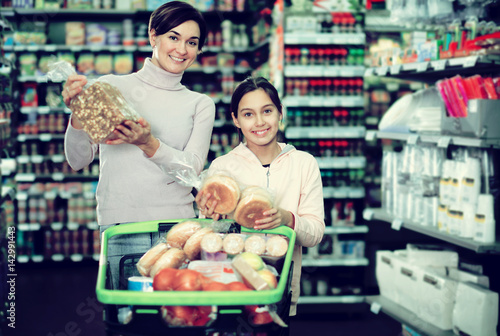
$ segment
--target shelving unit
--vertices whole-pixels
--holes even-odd
[[[496,57],[471,56],[461,58],[375,68],[368,68],[364,76],[381,76],[402,78],[426,82],[430,84],[447,76],[474,74],[491,74],[500,72],[500,68]],[[498,259],[500,252],[500,244],[499,240],[491,244],[485,244],[475,241],[471,238],[466,238],[439,230],[436,222],[429,225],[423,225],[410,219],[391,215],[383,208],[366,208],[363,212],[363,217],[366,222],[386,222],[395,230],[406,229],[440,241],[446,244],[451,244],[453,249],[457,250],[460,258],[465,254],[473,260],[486,261],[490,264],[494,258]],[[451,149],[462,148],[471,148],[480,150],[497,151],[500,147],[500,136],[487,139],[429,133],[402,133],[368,130],[365,137],[366,142],[374,142],[382,139],[387,145],[390,141],[401,142],[404,146],[424,144],[431,144],[446,153]],[[396,320],[422,334],[431,336],[454,335],[453,330],[442,330],[425,321],[421,320],[415,313],[404,308],[383,296],[366,296],[366,302],[371,305],[372,312],[377,313],[381,311]],[[496,273],[489,272],[490,268],[486,267],[486,275],[490,277],[490,290],[498,292]]]
[[[410,327],[423,335],[436,336],[451,336],[456,335],[450,330],[444,331],[422,320],[416,316],[416,314],[406,309],[386,298],[382,296],[367,296],[366,301],[370,306],[371,311],[376,314],[377,314],[381,311],[401,323]]]
[[[403,228],[417,232],[452,244],[458,246],[474,251],[476,253],[491,253],[496,254],[500,253],[500,241],[493,244],[483,244],[476,242],[471,239],[458,237],[444,232],[440,232],[437,228],[423,226],[419,224],[393,217],[385,211],[381,209],[374,209],[366,208],[363,213],[363,217],[367,221],[377,220],[390,223],[392,228],[396,230]]]
[[[368,231],[368,227],[360,225],[359,221],[352,219],[356,225],[345,226],[338,222],[336,211],[343,212],[347,203],[354,204],[353,212],[360,219],[365,195],[361,174],[366,166],[366,160],[362,152],[362,148],[366,130],[363,121],[363,115],[359,113],[364,108],[364,99],[362,89],[362,80],[365,70],[362,59],[364,52],[365,35],[362,31],[361,19],[357,17],[349,31],[335,31],[334,23],[329,20],[342,13],[317,11],[313,10],[302,13],[285,10],[284,17],[285,24],[283,42],[285,56],[283,70],[283,80],[284,92],[282,102],[286,109],[286,125],[284,133],[288,143],[315,156],[322,172],[325,213],[327,218],[324,241],[316,248],[304,254],[302,262],[304,276],[315,283],[315,277],[327,274],[327,286],[339,286],[335,277],[335,270],[342,268],[355,269],[358,274],[370,263],[364,256],[354,255],[341,255],[342,247],[361,239]],[[313,309],[312,305],[319,304],[323,311],[327,305],[362,303],[364,298],[360,284],[351,284],[360,290],[361,295],[332,295],[329,288],[325,296],[307,296],[304,291],[298,302],[306,310]],[[300,28],[299,20],[304,19],[308,20],[309,28]],[[316,27],[322,26],[325,31],[310,32],[316,19]],[[354,236],[353,241],[342,241],[350,236]],[[352,16],[352,20],[357,13],[344,14]],[[291,20],[296,20],[293,26]]]

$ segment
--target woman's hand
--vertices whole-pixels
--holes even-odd
[[[69,107],[72,99],[82,91],[84,86],[87,84],[87,80],[86,76],[82,75],[70,75],[65,83],[63,87],[63,93],[62,91],[63,100],[66,106]]]
[[[151,133],[151,127],[149,123],[142,118],[138,118],[137,122],[129,120],[125,120],[122,124],[118,125],[113,132],[114,138],[106,141],[106,144],[113,145],[126,143],[138,146],[147,156],[152,157],[156,152],[160,145],[159,140],[154,137]]]
[[[86,76],[82,75],[70,75],[67,80],[63,87],[62,95],[64,103],[68,107],[70,107],[71,100],[82,91],[84,86],[87,84],[87,80]],[[71,125],[76,129],[83,129],[83,125],[73,113],[71,119]]]
[[[263,212],[263,215],[268,217],[258,220],[256,219],[254,229],[257,230],[267,230],[276,228],[282,225],[287,225],[285,226],[293,227],[293,218],[292,213],[288,211],[280,208],[274,208]]]
[[[198,209],[203,216],[207,218],[211,218],[215,221],[219,220],[222,216],[219,214],[214,212],[215,208],[217,205],[217,200],[213,199],[211,201],[211,194],[202,190],[202,191],[198,192],[197,197],[196,195],[195,201],[198,205]]]

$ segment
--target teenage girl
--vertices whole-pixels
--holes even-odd
[[[231,102],[232,120],[245,140],[227,154],[217,158],[211,163],[209,171],[226,171],[242,185],[256,185],[266,188],[274,194],[274,208],[265,212],[266,218],[256,221],[254,230],[271,229],[284,225],[294,230],[296,234],[296,243],[293,254],[294,266],[292,284],[292,299],[290,315],[296,315],[296,306],[300,293],[301,258],[302,246],[312,247],[318,244],[322,239],[325,227],[322,185],[319,167],[315,158],[307,152],[300,151],[291,145],[278,142],[279,125],[283,117],[282,107],[277,90],[265,78],[248,78],[238,85],[233,94]],[[196,199],[201,214],[216,220],[221,216],[213,211],[217,203],[209,193],[199,192]]]

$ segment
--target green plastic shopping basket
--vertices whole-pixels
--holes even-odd
[[[117,225],[109,228],[102,233],[100,258],[96,288],[97,299],[103,304],[123,305],[158,306],[214,305],[218,306],[247,305],[261,305],[279,303],[289,285],[289,274],[292,262],[292,256],[295,243],[295,233],[292,229],[283,226],[270,230],[264,230],[258,231],[241,227],[241,233],[262,233],[282,235],[288,238],[289,242],[288,250],[285,256],[278,283],[275,289],[260,291],[229,291],[225,292],[217,291],[164,291],[142,292],[126,290],[106,289],[107,261],[107,252],[108,242],[111,237],[119,235],[158,232],[161,226],[168,225],[173,225],[186,219],[176,219],[178,220],[150,221]],[[204,219],[207,223],[211,222],[211,219]]]

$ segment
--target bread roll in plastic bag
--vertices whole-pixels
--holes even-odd
[[[248,186],[243,190],[239,201],[234,212],[234,218],[237,223],[248,228],[253,228],[255,225],[255,221],[267,217],[262,214],[268,210],[272,209],[274,206],[274,198],[270,192],[266,189],[258,186]]]
[[[102,143],[106,140],[114,138],[113,133],[116,127],[126,120],[136,121],[141,117],[126,100],[122,94],[116,87],[109,83],[102,81],[94,81],[93,83],[89,82],[79,94],[70,101],[70,109],[82,124],[84,130],[95,143]],[[75,70],[69,62],[65,61],[52,61],[49,66],[48,78],[54,81],[65,81],[71,75],[76,74]]]

